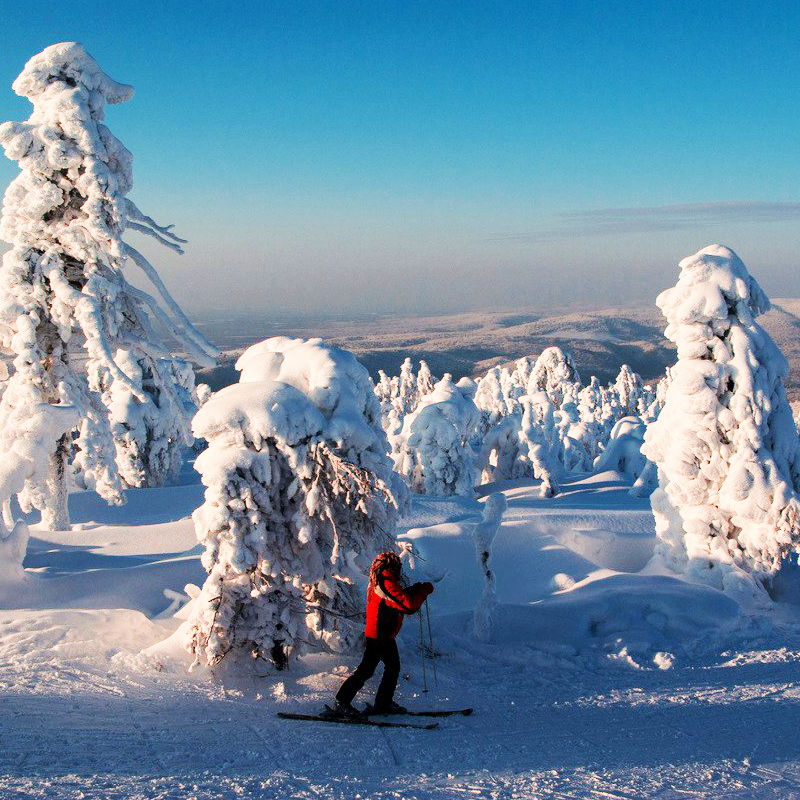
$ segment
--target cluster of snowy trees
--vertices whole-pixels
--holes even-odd
[[[132,156],[103,123],[105,105],[124,102],[132,96],[133,88],[113,81],[79,43],[64,43],[49,47],[30,60],[12,87],[33,104],[33,112],[26,122],[8,122],[0,126],[0,145],[21,170],[5,192],[0,237],[10,245],[0,267],[0,343],[12,359],[10,374],[3,376],[0,404],[0,500],[3,504],[5,539],[15,527],[9,500],[16,495],[22,510],[39,509],[46,528],[68,529],[67,491],[70,475],[112,503],[121,503],[123,488],[160,485],[173,479],[181,462],[181,449],[192,442],[190,424],[201,401],[191,364],[213,365],[215,350],[200,336],[168,293],[148,259],[122,238],[127,230],[144,234],[179,253],[182,240],[147,216],[126,196],[132,185]],[[127,281],[125,269],[139,268],[155,288],[161,302]]]
[[[543,497],[557,493],[559,481],[568,473],[607,469],[619,470],[637,480],[637,491],[646,492],[653,487],[653,472],[640,450],[646,425],[658,417],[670,379],[668,373],[655,389],[645,385],[640,377],[624,364],[615,382],[603,387],[595,377],[584,387],[571,355],[557,347],[548,347],[536,358],[522,357],[512,366],[494,367],[475,381],[464,377],[455,384],[448,373],[438,383],[423,360],[416,376],[410,358],[404,361],[399,376],[391,378],[381,371],[374,391],[381,403],[383,424],[391,444],[395,467],[414,492],[444,495],[471,493],[475,485],[496,480],[531,477],[540,480]]]
[[[537,359],[521,358],[511,367],[495,367],[474,382],[464,378],[456,385],[448,375],[435,384],[423,362],[417,377],[408,358],[398,379],[382,374],[376,387],[397,470],[415,491],[443,494],[469,492],[474,482],[530,477],[540,480],[543,497],[557,492],[560,478],[568,473],[614,469],[635,478],[632,493],[650,495],[659,539],[656,560],[673,571],[737,595],[765,600],[765,587],[791,553],[800,553],[800,439],[784,387],[789,365],[755,318],[769,309],[769,301],[735,252],[715,244],[680,262],[679,283],[656,299],[668,322],[665,335],[677,345],[678,361],[654,387],[648,386],[625,364],[614,382],[603,387],[595,377],[583,385],[570,355],[555,347],[547,348]],[[426,395],[418,388],[423,384],[432,387]]]

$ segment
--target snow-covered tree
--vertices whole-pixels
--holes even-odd
[[[646,425],[639,417],[629,416],[621,419],[617,422],[611,432],[609,440],[603,452],[595,459],[594,466],[595,471],[613,470],[621,473],[634,480],[640,476],[648,463],[641,451]]]
[[[559,447],[558,436],[554,416],[554,408],[547,393],[542,391],[523,397],[524,411],[521,426],[522,441],[528,450],[528,457],[533,469],[534,477],[541,481],[540,494],[543,498],[553,496],[559,492],[558,482],[562,471],[558,453]]]
[[[644,395],[644,385],[641,377],[630,368],[627,364],[623,364],[617,377],[614,383],[614,387],[618,398],[622,416],[627,416],[638,415],[640,412],[640,402]]]
[[[114,461],[115,449],[108,411],[102,401],[102,392],[113,380],[126,387],[139,403],[149,402],[146,386],[124,372],[113,357],[118,350],[127,351],[147,369],[159,391],[168,392],[173,380],[169,351],[163,341],[166,332],[198,363],[212,365],[214,351],[188,322],[145,257],[121,238],[126,230],[140,232],[179,252],[181,240],[146,216],[125,196],[132,186],[131,155],[102,122],[105,103],[120,103],[130,98],[134,90],[109,78],[79,43],[63,43],[49,47],[29,61],[12,87],[35,106],[30,119],[23,123],[9,122],[0,126],[0,142],[7,157],[18,162],[22,172],[5,191],[0,236],[11,245],[0,270],[0,340],[15,356],[9,386],[0,403],[0,425],[10,424],[20,401],[74,406],[83,420],[76,444],[83,453],[83,473],[109,501],[119,502],[121,484]],[[67,527],[66,476],[74,435],[68,430],[46,445],[50,464],[43,484],[29,477],[20,496],[21,506],[41,508],[44,526],[60,529]],[[140,268],[155,286],[168,310],[126,280],[122,271],[129,262]]]
[[[406,358],[401,366],[401,371],[396,384],[396,392],[393,396],[393,403],[401,417],[403,417],[413,412],[417,405],[419,398],[417,384],[417,378],[413,371],[413,366],[410,358]]]
[[[587,448],[589,456],[592,461],[597,457],[605,445],[606,433],[603,418],[603,393],[601,385],[596,377],[592,375],[591,382],[578,393],[578,412],[581,423],[585,426],[586,434],[582,440]]]
[[[101,398],[108,411],[116,452],[116,465],[124,487],[150,487],[168,485],[177,479],[185,449],[194,444],[189,421],[203,403],[195,385],[194,372],[190,364],[181,358],[175,357],[156,361],[155,365],[162,373],[159,380],[154,379],[152,362],[120,349],[115,353],[115,362],[134,384],[142,387],[145,392],[145,401],[140,401],[126,384],[105,374],[107,381]],[[90,449],[79,449],[74,465],[78,481],[94,488],[95,481],[85,481],[83,473],[92,471],[85,468],[86,458],[92,454]],[[96,385],[103,385],[103,377],[95,376]]]
[[[379,370],[379,379],[374,388],[374,392],[379,401],[382,412],[382,419],[384,428],[386,429],[390,411],[394,409],[392,402],[392,397],[393,393],[391,381],[383,370]]]
[[[380,424],[380,408],[367,373],[350,353],[323,344],[318,338],[306,341],[277,337],[250,347],[239,359],[240,382],[213,395],[193,419],[194,433],[210,441],[195,463],[206,487],[205,502],[193,515],[197,534],[204,547],[203,563],[209,575],[187,621],[186,643],[196,660],[212,666],[229,653],[254,655],[282,669],[310,635],[336,650],[350,649],[361,634],[358,618],[362,605],[362,585],[374,555],[393,542],[391,535],[398,512],[408,499],[406,489],[391,468],[387,441]]]
[[[480,447],[480,442],[487,431],[504,417],[513,414],[522,415],[521,399],[526,393],[527,385],[533,365],[531,359],[524,357],[515,362],[514,370],[510,370],[506,367],[494,367],[476,381],[475,403],[481,413],[476,432],[476,445]]]
[[[481,484],[499,480],[506,480],[533,476],[533,468],[528,456],[528,445],[521,435],[522,423],[522,416],[515,414],[503,418],[495,425],[487,431],[482,441],[481,449],[477,458],[476,469],[479,475]]]
[[[581,420],[578,406],[571,400],[565,400],[556,415],[556,423],[560,445],[560,459],[567,472],[584,472],[589,470],[592,462],[591,452],[596,446],[595,432],[594,428]]]
[[[491,637],[492,617],[497,605],[497,598],[495,584],[495,577],[490,565],[493,542],[501,523],[503,514],[507,507],[507,501],[503,493],[497,492],[488,496],[484,504],[481,521],[472,529],[478,561],[484,578],[483,592],[473,614],[473,635],[480,641],[488,642]]]
[[[657,419],[666,401],[666,394],[672,379],[671,369],[667,366],[665,376],[658,381],[653,397],[642,418],[649,424]]]
[[[516,360],[514,367],[510,374],[510,381],[512,385],[520,387],[523,391],[516,396],[521,396],[527,387],[531,374],[535,367],[536,360],[531,357],[524,356]]]
[[[529,378],[527,386],[527,394],[531,395],[540,391],[545,391],[550,399],[556,406],[560,406],[565,392],[570,386],[575,384],[580,385],[580,377],[575,367],[572,355],[554,346],[545,349],[537,359]]]
[[[417,375],[417,397],[421,398],[432,391],[436,381],[429,368],[425,360],[420,360],[420,366]]]
[[[477,381],[477,389],[475,397],[475,403],[480,413],[479,421],[476,430],[476,434],[480,439],[509,412],[501,380],[501,371],[499,367],[494,367]]]
[[[28,541],[28,528],[24,521],[14,519],[11,506],[11,497],[23,491],[26,484],[45,486],[52,465],[49,456],[51,445],[78,423],[78,412],[74,407],[63,404],[53,405],[40,402],[36,389],[30,385],[13,383],[7,387],[5,394],[18,393],[23,396],[8,397],[5,405],[0,406],[0,413],[6,414],[0,426],[0,502],[2,506],[2,520],[0,524],[0,582],[23,579],[23,565]]]
[[[478,412],[473,399],[476,387],[473,381],[454,383],[449,373],[445,374],[430,393],[422,398],[416,410],[405,418],[394,458],[396,467],[416,492],[444,496],[458,494],[471,495],[474,488],[474,460],[470,440],[478,420]]]
[[[800,526],[798,496],[800,485],[800,449],[783,383],[789,371],[786,360],[755,318],[769,309],[769,300],[734,251],[714,244],[681,261],[678,285],[661,293],[656,301],[668,321],[666,336],[677,345],[678,355],[662,412],[645,434],[644,454],[658,465],[659,487],[650,498],[661,543],[657,554],[678,572],[745,596],[762,594],[757,584],[772,575],[790,553],[800,551]]]

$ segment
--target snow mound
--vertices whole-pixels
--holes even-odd
[[[739,605],[726,594],[705,586],[693,585],[669,576],[613,573],[600,571],[593,576],[540,601],[527,605],[500,604],[494,608],[491,641],[495,645],[525,645],[544,652],[575,656],[598,652],[618,655],[622,649],[638,663],[652,662],[658,653],[691,653],[723,640],[743,623]],[[464,629],[468,624],[468,614],[447,617],[446,626],[452,630]]]

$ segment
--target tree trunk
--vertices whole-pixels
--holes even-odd
[[[67,460],[70,449],[71,438],[68,432],[58,439],[55,450],[49,457],[47,473],[47,505],[42,511],[42,527],[48,530],[67,530],[71,528],[68,509],[67,492]]]

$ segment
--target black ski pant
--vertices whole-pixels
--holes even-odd
[[[400,671],[400,663],[398,650],[396,642],[393,638],[385,639],[377,639],[367,638],[365,651],[361,662],[354,672],[344,681],[335,698],[342,703],[351,703],[358,692],[373,675],[379,662],[383,661],[384,667],[383,675],[376,695],[375,702],[376,707],[386,707],[391,703],[398,680]]]

